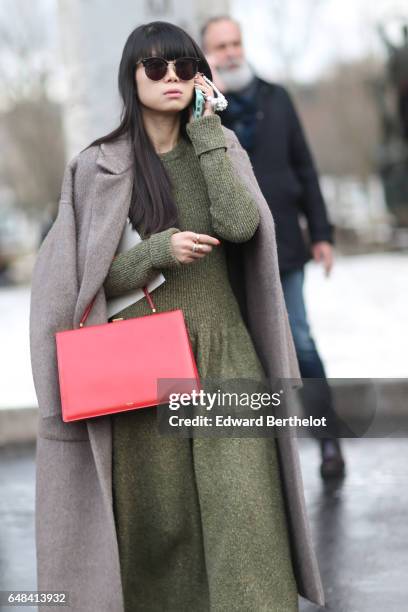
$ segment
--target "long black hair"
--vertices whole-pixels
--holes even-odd
[[[129,216],[132,226],[144,235],[149,235],[177,225],[178,221],[177,209],[171,191],[171,181],[145,129],[135,79],[135,72],[137,64],[141,59],[154,55],[170,60],[185,56],[199,58],[199,70],[209,78],[212,78],[211,70],[202,51],[189,34],[179,27],[168,22],[156,21],[138,27],[131,32],[124,46],[118,74],[118,85],[123,104],[119,126],[108,134],[92,142],[91,146],[113,141],[126,133],[133,143],[134,163],[134,181],[132,197],[129,210]],[[180,129],[182,137],[186,138],[186,124],[189,117],[187,107],[180,112]]]

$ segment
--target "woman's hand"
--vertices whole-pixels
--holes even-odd
[[[221,243],[218,239],[208,235],[195,233],[190,231],[176,232],[171,237],[171,245],[175,256],[180,263],[185,264],[191,263],[206,256],[206,255],[212,251],[213,246],[219,246]]]
[[[202,116],[212,115],[214,112],[210,102],[205,98],[209,97],[213,97],[215,92],[212,87],[205,82],[201,74],[199,72],[194,78],[194,87],[200,89],[204,95],[205,99],[206,99],[204,107],[204,111]],[[194,120],[193,113],[192,109],[190,107],[189,120],[190,122]]]

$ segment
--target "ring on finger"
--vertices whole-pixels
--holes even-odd
[[[194,242],[199,243],[200,239],[200,235],[199,234],[195,234],[194,241]]]

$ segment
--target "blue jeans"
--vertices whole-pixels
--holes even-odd
[[[281,273],[281,281],[296,351],[300,370],[304,385],[300,392],[304,410],[307,414],[317,418],[326,417],[327,421],[327,428],[313,428],[312,432],[319,438],[324,437],[328,438],[337,436],[337,421],[333,406],[331,390],[328,384],[324,367],[319,355],[309,327],[303,295],[304,269],[300,268]]]

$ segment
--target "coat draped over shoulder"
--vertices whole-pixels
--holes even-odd
[[[75,157],[66,167],[57,217],[40,248],[33,271],[30,308],[30,344],[32,371],[40,414],[37,444],[36,503],[36,534],[38,590],[67,590],[73,609],[86,612],[124,612],[118,550],[112,503],[112,462],[111,421],[109,416],[68,423],[62,422],[56,356],[55,332],[77,328],[87,306],[96,297],[86,324],[93,325],[107,323],[107,307],[103,285],[126,223],[133,184],[133,159],[129,139],[122,137],[114,142],[88,148]],[[300,375],[279,277],[274,221],[269,208],[257,184],[248,156],[231,130],[224,128],[228,152],[239,176],[258,203],[260,215],[259,227],[251,240],[238,246],[229,244],[227,253],[230,279],[259,357],[270,382],[289,381],[291,387],[301,386]],[[314,603],[324,606],[324,595],[306,511],[296,438],[292,434],[277,438],[279,456],[295,573],[300,594]]]

